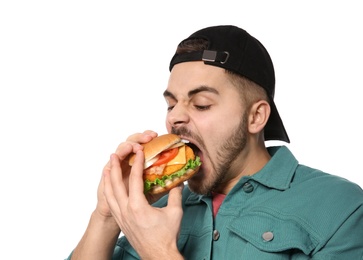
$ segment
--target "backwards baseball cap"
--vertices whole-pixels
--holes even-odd
[[[267,51],[261,43],[244,30],[235,26],[227,25],[204,28],[194,33],[180,43],[193,39],[203,39],[208,41],[208,48],[202,51],[189,52],[180,54],[176,53],[171,60],[169,70],[171,71],[174,65],[184,62],[195,61],[204,61],[205,64],[220,67],[243,76],[254,82],[265,89],[270,99],[271,113],[264,130],[265,140],[280,140],[289,143],[290,141],[274,102],[275,80],[274,69],[272,61]]]

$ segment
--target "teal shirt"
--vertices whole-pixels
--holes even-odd
[[[186,259],[254,259],[258,260],[291,259],[331,259],[354,260],[363,259],[363,191],[359,186],[342,178],[299,164],[286,146],[268,148],[272,158],[262,170],[253,175],[241,178],[226,197],[221,206],[214,220],[212,214],[212,202],[211,197],[194,194],[186,187],[183,192],[183,208],[184,212],[178,244],[179,250]],[[137,254],[130,245],[124,236],[118,240],[112,260],[125,259],[139,259]],[[154,205],[160,207],[166,205],[167,199],[165,196]]]

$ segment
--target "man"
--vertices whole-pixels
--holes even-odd
[[[243,30],[234,26],[216,26],[199,30],[180,43],[170,65],[170,78],[164,94],[168,107],[166,126],[168,131],[179,135],[193,144],[197,155],[201,158],[202,165],[198,173],[188,181],[188,185],[172,189],[167,196],[161,197],[144,196],[142,174],[144,157],[140,143],[146,143],[158,135],[152,131],[132,135],[119,146],[104,169],[98,192],[98,203],[83,237],[71,255],[70,259],[269,259],[363,259],[363,191],[359,186],[341,178],[299,164],[286,146],[265,148],[265,140],[290,141],[273,100],[275,84],[274,69],[269,55],[260,42]],[[128,167],[127,158],[132,153],[137,153],[133,168]],[[118,238],[121,230],[125,236]]]

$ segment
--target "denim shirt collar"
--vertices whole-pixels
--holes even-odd
[[[275,146],[273,147],[267,147],[269,154],[270,152],[271,157],[270,161],[258,172],[252,175],[248,177],[270,188],[281,190],[285,190],[289,188],[297,167],[298,165],[298,161],[286,146]]]

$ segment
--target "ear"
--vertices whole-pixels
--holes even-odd
[[[249,116],[249,120],[248,129],[251,134],[256,134],[262,131],[264,128],[268,120],[271,111],[269,103],[265,100],[260,100],[252,105]]]

